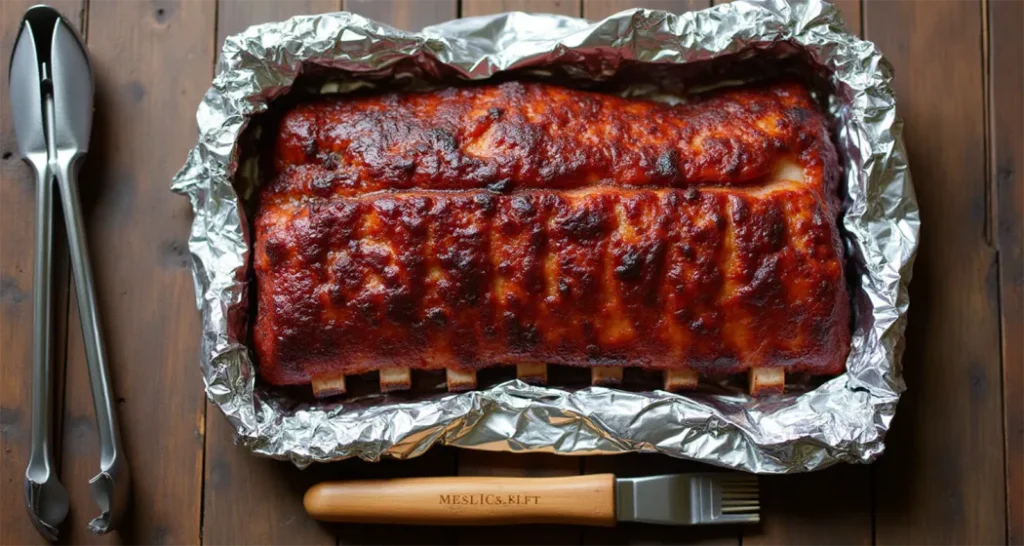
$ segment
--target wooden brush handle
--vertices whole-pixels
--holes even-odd
[[[396,479],[321,483],[310,488],[304,498],[305,509],[314,518],[327,521],[344,522],[437,525],[473,525],[551,523],[610,526],[615,524],[614,475],[598,474],[552,478],[450,477]]]

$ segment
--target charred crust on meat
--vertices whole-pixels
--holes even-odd
[[[679,174],[678,164],[679,160],[679,154],[677,150],[671,149],[663,151],[659,154],[656,162],[655,171],[658,176],[667,179],[675,179]]]
[[[513,185],[510,179],[504,177],[503,179],[493,182],[487,185],[487,189],[495,193],[502,194],[510,192],[513,188]]]
[[[826,120],[803,88],[786,82],[716,91],[675,106],[522,81],[427,92],[323,98],[284,111],[273,152],[273,172],[259,190],[259,206],[253,219],[253,253],[258,313],[253,335],[262,380],[275,384],[307,384],[311,377],[333,377],[390,367],[471,369],[524,361],[577,366],[637,366],[720,374],[744,372],[753,362],[784,366],[788,372],[834,373],[841,371],[849,341],[849,316],[835,190],[840,171]],[[782,161],[795,163],[805,175],[801,185],[771,182]]]

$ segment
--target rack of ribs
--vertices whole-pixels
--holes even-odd
[[[543,384],[550,364],[590,367],[594,384],[617,384],[626,366],[663,371],[666,390],[692,389],[701,376],[747,373],[753,394],[782,391],[786,373],[841,374],[850,343],[850,313],[837,220],[840,210],[838,159],[824,118],[804,86],[787,81],[714,91],[675,105],[528,82],[511,82],[439,90],[317,99],[285,111],[276,136],[272,174],[261,188],[254,224],[254,263],[258,305],[253,336],[261,379],[276,385],[311,384],[318,397],[345,392],[345,376],[378,371],[382,391],[410,388],[412,370],[446,369],[450,390],[476,388],[476,370],[493,365],[515,365],[520,379]]]

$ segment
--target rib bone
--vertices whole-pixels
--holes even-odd
[[[696,389],[699,381],[699,377],[697,372],[690,370],[666,370],[664,373],[664,389],[668,391],[679,391]]]
[[[605,367],[596,367],[592,368],[592,385],[612,386],[621,384],[623,376],[623,367],[618,367],[607,366]]]
[[[477,386],[476,370],[462,369],[446,368],[447,384],[449,391],[463,391],[473,389]]]
[[[311,382],[314,394],[317,398],[321,398],[343,394],[346,392],[345,374],[339,374],[337,375],[324,375],[312,377]]]
[[[389,392],[403,390],[409,390],[411,387],[411,373],[409,368],[382,368],[379,372],[379,385],[382,392]]]
[[[752,396],[757,396],[769,394],[780,394],[784,391],[785,381],[785,372],[783,368],[752,367],[749,370],[748,382],[749,380],[749,391]]]
[[[544,385],[547,384],[547,365],[543,363],[522,363],[516,365],[517,371],[517,378],[527,383]]]

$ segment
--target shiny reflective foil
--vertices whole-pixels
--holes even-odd
[[[869,462],[883,453],[883,439],[904,386],[900,366],[912,263],[918,242],[919,217],[890,82],[893,70],[874,45],[847,33],[835,7],[816,0],[803,3],[734,2],[682,15],[646,10],[628,10],[596,23],[568,17],[517,13],[458,20],[410,34],[349,13],[297,17],[284,22],[256,26],[225,41],[218,74],[198,110],[199,140],[173,182],[173,191],[189,196],[195,215],[189,242],[203,334],[200,359],[208,395],[235,427],[239,441],[258,454],[291,461],[297,465],[348,458],[416,457],[437,443],[477,449],[587,454],[635,451],[656,452],[754,472],[783,473],[820,469],[840,461]],[[342,93],[387,81],[440,85],[446,80],[482,80],[514,70],[529,70],[532,78],[554,71],[583,85],[613,79],[626,66],[699,73],[740,58],[797,58],[825,83],[821,97],[829,106],[845,169],[845,232],[854,311],[852,348],[845,375],[796,387],[785,395],[751,399],[737,386],[712,386],[696,393],[636,392],[598,387],[571,389],[532,386],[513,380],[472,392],[399,397],[380,395],[338,401],[302,402],[260,384],[247,346],[249,234],[243,203],[252,195],[258,179],[255,161],[240,161],[244,129],[274,99],[288,92],[301,72],[332,74],[323,90]],[[625,87],[618,92],[644,96],[644,86]]]

